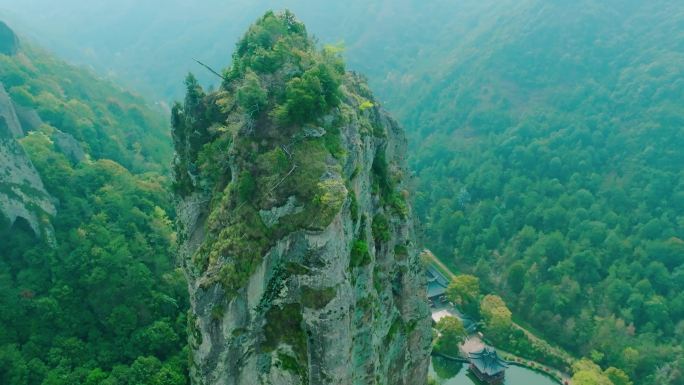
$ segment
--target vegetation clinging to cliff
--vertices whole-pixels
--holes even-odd
[[[174,105],[173,112],[174,139],[177,155],[175,164],[176,190],[182,197],[198,192],[210,196],[206,241],[194,257],[194,264],[201,271],[221,265],[213,280],[220,282],[230,294],[242,286],[269,247],[284,235],[296,229],[322,229],[333,219],[347,199],[347,189],[342,179],[340,135],[339,126],[345,122],[345,115],[330,112],[340,105],[343,99],[344,65],[335,50],[318,49],[302,24],[288,11],[281,13],[268,12],[253,25],[237,45],[231,66],[224,73],[224,80],[220,90],[206,94],[191,74],[186,81],[187,91],[184,103]],[[289,212],[279,216],[270,212],[287,205]]]

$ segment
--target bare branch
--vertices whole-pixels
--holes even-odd
[[[294,172],[297,167],[296,163],[295,165],[294,163],[293,166],[291,170],[281,179],[281,181],[276,184],[276,185],[269,191],[272,192],[283,183],[284,183],[287,178]]]
[[[290,160],[291,160],[293,156],[292,154],[287,147],[288,146],[282,145],[281,146],[282,150],[284,151]]]
[[[209,66],[196,59],[192,59],[195,61],[199,64],[204,67],[212,73],[220,78],[225,81],[229,80],[222,75]]]

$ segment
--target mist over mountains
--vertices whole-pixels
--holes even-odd
[[[422,38],[431,38],[433,31],[461,6],[440,0],[427,5],[417,1],[397,1],[366,2],[355,0],[343,3],[306,0],[281,1],[230,1],[212,0],[197,2],[180,0],[160,1],[115,1],[83,2],[76,0],[66,0],[57,7],[49,0],[28,0],[17,7],[15,1],[1,0],[0,15],[13,22],[17,30],[26,33],[47,48],[55,51],[77,63],[90,66],[141,92],[166,100],[180,97],[183,87],[177,80],[192,69],[203,84],[216,83],[212,76],[196,65],[194,57],[218,69],[230,59],[234,42],[264,9],[291,9],[323,43],[344,43],[350,53],[347,58],[350,67],[371,74],[380,73],[377,66],[369,61],[369,56],[393,63],[390,67],[406,67],[421,54]],[[414,34],[416,29],[424,31],[419,37]]]

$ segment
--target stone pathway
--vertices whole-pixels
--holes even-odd
[[[464,357],[468,357],[470,353],[481,351],[485,347],[485,343],[482,341],[478,335],[474,334],[467,337],[465,341],[460,345],[459,349],[464,356]]]
[[[448,308],[445,308],[441,309],[434,309],[432,312],[432,318],[436,323],[440,321],[442,318],[447,317],[453,317],[460,318],[457,313],[456,313],[452,310]]]

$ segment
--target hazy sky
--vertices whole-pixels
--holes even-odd
[[[279,9],[290,8],[319,36],[326,41],[339,41],[354,36],[356,23],[345,19],[345,15],[352,15],[354,0],[344,6],[341,2],[326,2],[311,0],[274,1],[266,0],[209,0],[199,1],[177,0],[59,0],[0,0],[0,16],[23,35],[28,36],[45,47],[79,64],[87,64],[116,78],[143,77],[161,94],[173,94],[176,85],[163,84],[167,75],[179,79],[189,70],[197,70],[192,58],[198,58],[220,68],[229,64],[231,50],[238,38],[255,19],[269,8]],[[167,65],[150,65],[149,61],[167,61]],[[149,85],[139,84],[145,92]],[[199,74],[205,81],[210,79]]]
[[[178,97],[182,89],[182,79],[188,71],[194,71],[205,84],[213,79],[210,75],[203,72],[192,59],[197,58],[217,68],[228,66],[234,44],[252,22],[268,9],[291,9],[323,43],[337,43],[345,41],[348,66],[368,74],[371,80],[383,78],[382,69],[390,66],[371,62],[375,59],[394,61],[390,67],[397,69],[417,59],[416,45],[421,44],[420,36],[440,36],[438,29],[443,25],[452,22],[454,9],[468,3],[479,4],[482,0],[432,0],[426,4],[423,0],[352,0],[342,1],[296,0],[277,1],[269,0],[59,0],[0,0],[0,18],[4,19],[19,32],[71,61],[92,66],[99,72],[121,81],[130,87],[156,97]],[[383,53],[391,41],[395,42],[392,53]],[[410,34],[410,39],[401,39],[402,34]],[[421,33],[432,28],[436,33]],[[396,45],[398,39],[408,43]]]

